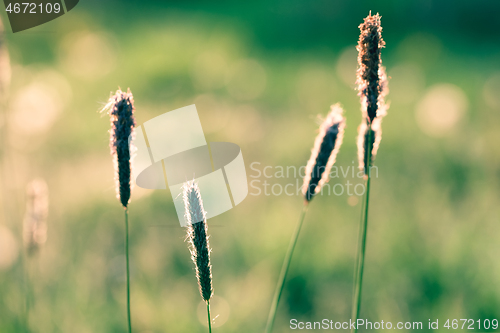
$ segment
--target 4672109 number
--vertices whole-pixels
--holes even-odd
[[[6,8],[6,12],[11,13],[16,13],[14,14],[23,13],[35,14],[48,13],[46,14],[55,13],[60,13],[61,9],[61,3],[56,3],[52,4],[52,3],[39,4],[33,3],[9,3]]]
[[[499,323],[497,319],[491,319],[493,320],[487,319],[482,320],[464,319],[448,319],[443,326],[444,328],[457,330],[455,329],[467,330],[465,329],[472,330],[483,330],[481,329],[487,330],[491,329],[495,330],[499,328]]]

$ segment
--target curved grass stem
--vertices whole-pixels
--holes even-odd
[[[286,254],[280,274],[278,281],[278,283],[273,300],[270,311],[266,328],[266,333],[271,333],[273,328],[274,323],[278,306],[282,293],[292,257],[297,241],[308,207],[308,203],[305,203],[302,210],[297,226],[293,235]]]
[[[368,132],[368,149],[366,150],[367,158],[365,158],[367,171],[365,198],[362,208],[361,219],[358,244],[359,244],[356,263],[355,265],[354,288],[353,298],[352,319],[356,322],[359,317],[361,302],[362,285],[365,257],[366,247],[367,229],[368,221],[369,201],[370,183],[371,177],[370,172],[372,149],[372,139],[373,132],[370,125]],[[356,327],[350,331],[354,333],[357,333],[357,327]]]

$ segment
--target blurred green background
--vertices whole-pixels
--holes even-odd
[[[0,258],[0,333],[25,332],[22,225],[26,202],[25,185],[36,176],[46,179],[50,193],[47,242],[36,256],[27,261],[33,302],[28,318],[30,332],[126,332],[123,211],[115,195],[112,163],[108,146],[109,118],[99,113],[112,90],[131,88],[135,98],[137,123],[141,124],[159,114],[195,103],[208,141],[230,141],[241,146],[249,177],[256,175],[249,164],[260,161],[260,171],[265,166],[303,166],[308,159],[318,125],[316,115],[326,115],[332,103],[343,104],[348,127],[336,165],[346,168],[357,164],[356,135],[361,116],[355,84],[357,28],[369,11],[381,13],[386,45],[382,55],[390,79],[389,112],[383,123],[383,138],[376,162],[380,174],[372,183],[369,229],[361,316],[372,321],[423,321],[425,330],[429,319],[500,319],[500,145],[500,38],[498,1],[257,1],[251,2],[111,1],[83,0],[71,12],[51,22],[13,35],[3,13],[12,72],[11,86],[4,93],[2,115]],[[214,332],[263,332],[282,261],[302,205],[301,196],[251,195],[237,207],[209,221],[215,295],[212,312],[216,318]],[[169,191],[135,188],[130,206],[132,278],[132,319],[134,332],[206,332],[205,316],[183,230],[179,225]],[[295,253],[276,322],[275,332],[290,332],[289,319],[347,321],[350,316],[353,272],[360,210],[360,197],[344,195],[319,196],[313,200]],[[295,184],[296,178],[261,178],[271,184]],[[361,183],[360,178],[333,178],[330,184]]]

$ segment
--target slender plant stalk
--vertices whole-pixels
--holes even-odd
[[[210,255],[211,251],[209,243],[208,226],[206,219],[206,213],[204,209],[199,187],[195,180],[184,183],[183,189],[183,199],[185,207],[185,217],[188,224],[187,233],[187,239],[190,243],[191,258],[195,265],[196,275],[200,293],[207,306],[207,314],[209,333],[211,332],[210,300],[213,296],[212,273],[212,267],[210,261]]]
[[[357,258],[355,268],[352,319],[356,322],[359,317],[362,297],[362,290],[368,221],[371,174],[371,167],[380,144],[382,132],[381,127],[382,118],[386,115],[387,107],[384,100],[388,92],[387,79],[381,58],[381,51],[385,46],[382,36],[381,18],[379,14],[374,15],[370,13],[360,26],[360,35],[357,48],[358,52],[358,68],[357,72],[358,96],[360,96],[362,116],[362,122],[358,130],[358,150],[359,168],[365,172],[365,199],[362,207],[359,234]],[[356,324],[350,332],[357,333]]]
[[[360,217],[358,235],[358,247],[356,253],[356,258],[354,271],[353,278],[354,283],[353,284],[353,291],[352,314],[354,317],[354,295],[356,294],[356,290],[358,278],[357,273],[359,269],[359,262],[360,252],[359,243],[360,245],[363,237],[363,227],[362,229],[364,213],[363,215],[365,204],[365,200],[362,200],[361,204],[362,204]],[[365,184],[365,190],[366,188],[366,182]]]
[[[209,333],[211,333],[212,332],[211,327],[211,323],[210,306],[210,302],[208,301],[206,302],[207,306],[207,311],[208,321],[208,325]]]
[[[25,253],[24,253],[22,257],[23,263],[22,262],[23,269],[23,273],[25,301],[24,308],[24,328],[25,332],[30,332],[29,325],[29,320],[30,298],[30,291],[29,280],[28,263],[28,259]]]
[[[279,302],[284,288],[284,284],[287,276],[290,265],[291,260],[303,223],[308,207],[308,202],[305,202],[297,225],[288,248],[283,264],[278,281],[278,283],[271,307],[266,328],[266,333],[272,332],[273,327]]]
[[[41,247],[46,242],[47,230],[47,220],[49,204],[48,188],[46,182],[42,179],[35,179],[28,184],[26,188],[26,209],[24,218],[22,231],[24,246],[24,250],[22,253],[22,264],[25,299],[24,310],[25,331],[30,332],[29,321],[30,308],[34,307],[35,296],[31,277],[36,278],[36,275],[31,272],[34,267],[32,267],[37,254]]]
[[[363,277],[366,248],[366,241],[368,221],[369,202],[369,198],[371,174],[370,166],[372,146],[372,141],[368,140],[368,148],[366,152],[368,161],[367,168],[366,188],[364,204],[363,204],[361,216],[360,233],[359,245],[357,258],[355,272],[355,287],[352,318],[356,322],[359,316],[361,303],[362,281]],[[371,138],[372,134],[371,126],[368,130],[368,137]],[[356,333],[358,328],[354,325],[355,328],[350,331]]]
[[[130,278],[129,255],[129,236],[128,213],[128,208],[125,208],[125,241],[126,263],[126,274],[127,296],[127,308],[128,328],[128,332],[131,333],[132,331],[131,321],[130,298]]]
[[[130,295],[130,275],[129,252],[129,236],[128,213],[128,205],[130,201],[132,187],[131,180],[131,173],[132,169],[131,158],[131,147],[133,143],[135,123],[134,112],[135,112],[133,96],[129,88],[126,93],[119,89],[115,94],[111,96],[107,105],[102,109],[110,115],[111,128],[110,133],[110,149],[115,168],[115,177],[117,197],[124,208],[125,230],[125,245],[126,267],[127,315],[128,332],[132,333],[131,318]]]
[[[345,125],[345,120],[342,115],[343,111],[339,104],[331,105],[331,110],[320,126],[319,132],[315,140],[311,155],[306,167],[306,174],[304,178],[304,183],[302,187],[302,193],[305,199],[303,209],[285,257],[278,281],[278,283],[271,307],[266,328],[267,333],[272,332],[277,310],[284,286],[293,254],[308,207],[309,202],[313,199],[316,194],[320,193],[322,187],[329,179],[330,170],[335,162],[337,154],[342,143]]]

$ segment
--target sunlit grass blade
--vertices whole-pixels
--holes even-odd
[[[306,173],[302,190],[304,197],[304,206],[294,233],[291,240],[283,263],[275,293],[271,306],[266,327],[266,333],[272,332],[276,315],[293,254],[307,210],[310,201],[320,192],[322,187],[329,179],[330,170],[336,160],[336,157],[342,143],[345,125],[345,121],[342,108],[337,104],[331,106],[331,111],[321,125],[312,150],[311,155],[306,167]]]

